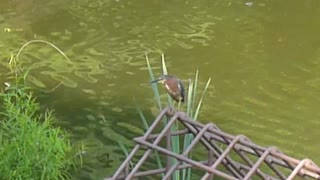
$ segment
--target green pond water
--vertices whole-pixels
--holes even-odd
[[[144,112],[150,124],[157,113],[144,55],[147,52],[156,73],[161,74],[160,67],[161,52],[165,54],[165,59],[170,73],[178,76],[187,85],[188,79],[193,77],[196,70],[200,71],[200,88],[203,88],[207,79],[212,77],[213,79],[204,101],[204,105],[198,120],[203,123],[212,122],[230,134],[244,134],[256,143],[265,146],[277,146],[285,153],[298,159],[309,158],[320,165],[320,112],[319,108],[320,96],[320,8],[318,0],[292,1],[262,0],[258,1],[206,0],[174,0],[170,1],[152,0],[129,1],[125,0],[84,0],[64,1],[18,0],[12,1],[0,0],[0,83],[8,81],[8,63],[11,53],[16,53],[23,44],[30,40],[37,39],[45,40],[53,43],[66,53],[71,62],[66,61],[56,50],[46,44],[34,43],[26,47],[20,55],[20,62],[25,70],[30,70],[29,84],[36,88],[37,97],[44,108],[53,108],[59,120],[58,124],[72,133],[74,144],[85,144],[84,165],[74,179],[99,179],[112,175],[125,157],[118,145],[119,140],[129,148],[133,146],[132,138],[145,132],[136,108],[137,103]]]

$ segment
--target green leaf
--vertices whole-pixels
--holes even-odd
[[[152,88],[155,98],[156,101],[159,109],[161,112],[162,108],[161,101],[159,91],[157,86],[158,85],[154,83],[150,85],[152,86]],[[151,81],[155,80],[154,74],[152,70],[152,68],[150,64],[149,58],[148,57],[146,52],[145,54],[147,65],[148,70],[150,77]]]

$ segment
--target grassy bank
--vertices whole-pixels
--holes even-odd
[[[40,105],[37,103],[30,90],[25,84],[26,76],[19,76],[16,70],[16,66],[11,66],[13,74],[13,81],[11,85],[7,83],[7,87],[2,89],[0,93],[0,153],[0,179],[70,179],[70,173],[76,166],[75,151],[72,146],[68,137],[68,133],[58,127],[53,126],[54,117],[52,111],[47,110],[44,112],[40,112]]]

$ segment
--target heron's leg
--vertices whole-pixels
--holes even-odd
[[[172,107],[174,110],[175,106],[175,101],[173,101],[172,103]]]
[[[178,111],[180,111],[181,100],[180,102],[179,100],[178,105]]]

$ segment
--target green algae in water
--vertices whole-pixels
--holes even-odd
[[[27,81],[29,81],[33,84],[40,88],[46,88],[47,86],[41,81],[35,77],[29,74],[27,78]]]
[[[92,95],[96,95],[97,94],[94,90],[90,89],[82,89],[82,91],[88,94]]]
[[[69,36],[64,36],[66,35],[60,37],[60,39],[64,41],[72,40],[71,39],[71,37]]]
[[[135,75],[135,73],[133,72],[127,71],[126,74],[131,75]]]
[[[308,85],[308,86],[316,89],[320,89],[320,78],[314,78],[316,79],[311,79],[306,81],[306,85]]]
[[[123,111],[123,109],[119,107],[116,107],[112,108],[112,111],[117,112],[119,113]]]
[[[96,104],[103,106],[110,106],[111,105],[110,102],[102,101],[100,101]]]
[[[298,87],[296,85],[284,82],[279,82],[280,87],[281,85],[281,90],[287,93],[293,95],[291,94],[296,94],[298,90]]]
[[[253,105],[263,107],[267,107],[268,105],[268,104],[258,99],[251,97],[245,97],[243,98],[244,100],[245,101],[252,104]]]
[[[105,137],[110,137],[108,138],[112,137],[112,139],[116,140],[123,143],[124,144],[132,144],[131,140],[129,140],[124,136],[123,136],[117,132],[113,129],[114,127],[112,128],[108,126],[104,126],[100,129],[102,129],[103,135]]]
[[[195,47],[192,45],[190,45],[182,41],[176,41],[177,45],[178,45],[182,48],[187,49],[191,49]]]
[[[91,55],[98,56],[103,56],[106,54],[101,52],[100,52],[93,48],[90,48],[85,51],[87,52]]]
[[[262,86],[259,86],[258,88],[263,94],[269,98],[280,101],[283,100],[283,97],[278,94],[268,91],[267,89]]]
[[[92,77],[89,73],[85,72],[82,72],[77,70],[73,73],[78,77],[79,77],[84,80],[90,83],[96,83],[98,80]]]
[[[87,117],[88,121],[96,121],[99,119],[97,118],[93,115],[91,114],[89,114],[85,117]]]
[[[144,134],[144,130],[135,126],[132,125],[128,123],[119,122],[121,123],[117,123],[118,126],[123,127],[129,130],[138,134]]]
[[[53,36],[61,36],[63,34],[60,32],[51,32],[50,35]]]
[[[57,73],[68,73],[72,72],[75,68],[73,65],[69,65],[64,62],[56,62],[54,63],[50,63],[49,66],[51,68]]]
[[[42,74],[51,76],[52,79],[57,80],[57,81],[62,83],[64,85],[68,87],[74,88],[77,87],[77,83],[73,81],[69,78],[66,76],[58,74],[54,72],[47,71],[43,71],[45,72],[42,72]]]

